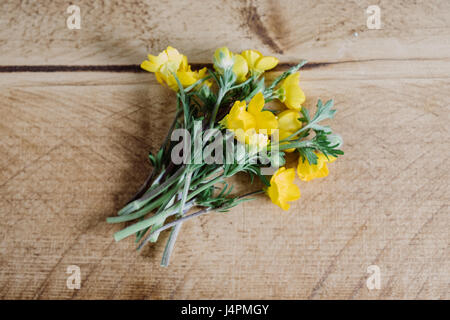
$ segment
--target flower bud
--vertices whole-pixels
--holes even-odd
[[[214,62],[214,67],[218,72],[223,73],[227,70],[232,68],[234,64],[234,61],[232,52],[226,47],[221,47],[216,50],[214,56],[213,60]]]

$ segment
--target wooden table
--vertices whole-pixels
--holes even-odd
[[[109,298],[158,299],[177,298],[390,299],[394,298],[449,299],[449,189],[450,2],[437,0],[413,4],[409,1],[214,1],[72,1],[81,8],[81,30],[70,30],[66,25],[68,1],[24,1],[8,0],[0,2],[0,167],[0,297],[11,299],[72,299]],[[171,122],[175,96],[156,82],[152,74],[136,71],[147,53],[157,53],[168,45],[176,47],[196,63],[209,63],[216,47],[225,45],[236,52],[252,47],[282,60],[274,75],[303,58],[311,63],[302,73],[301,84],[307,95],[306,107],[312,108],[318,98],[334,98],[338,112],[332,127],[343,136],[345,156],[331,165],[329,178],[299,184],[303,197],[285,214],[263,195],[228,212],[206,216],[184,224],[169,268],[158,267],[166,238],[138,253],[131,238],[115,244],[112,234],[124,226],[105,224],[105,217],[114,215],[144,179],[150,167],[146,160],[148,151],[155,151]],[[366,8],[373,3],[381,8],[381,29],[368,29]],[[81,290],[66,287],[69,265],[79,265],[81,272]],[[379,266],[381,289],[368,290],[366,282],[370,265]]]

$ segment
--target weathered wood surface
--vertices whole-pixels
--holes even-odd
[[[449,299],[449,181],[450,25],[450,3],[443,0],[412,4],[408,1],[350,1],[318,3],[311,1],[227,1],[94,1],[77,1],[82,13],[82,30],[68,30],[65,25],[67,1],[8,1],[0,3],[0,161],[0,298],[132,298],[136,299],[183,298],[304,298],[383,299],[402,298]],[[137,65],[149,51],[155,53],[171,44],[187,54],[193,62],[208,63],[215,47],[226,45],[235,51],[252,47],[277,56],[287,64],[304,57],[314,63],[302,73],[302,85],[307,95],[306,107],[313,107],[317,98],[335,98],[338,111],[333,127],[344,137],[346,156],[331,165],[329,178],[300,184],[303,197],[285,214],[264,197],[242,205],[228,213],[207,216],[184,224],[169,269],[159,268],[164,240],[137,253],[132,239],[115,243],[111,235],[122,226],[105,224],[105,218],[113,214],[136,189],[149,169],[146,159],[147,151],[156,149],[170,122],[174,97],[147,73],[121,72],[15,72],[6,66],[70,65]],[[373,3],[381,6],[382,30],[367,30],[365,8]],[[66,288],[67,265],[80,265],[83,280],[79,291]],[[368,265],[379,265],[381,272],[381,290],[367,290]]]

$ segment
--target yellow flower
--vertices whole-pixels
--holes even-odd
[[[237,140],[245,144],[255,144],[259,145],[263,144],[262,138],[257,136],[256,137],[257,133],[255,129],[256,123],[254,116],[246,110],[246,105],[245,101],[236,101],[231,109],[229,113],[221,122],[226,128],[233,132]],[[266,142],[264,146],[268,144]]]
[[[259,91],[251,100],[247,109],[245,101],[236,101],[228,114],[221,122],[227,129],[241,129],[245,131],[253,128],[258,134],[261,131],[266,131],[264,132],[270,134],[270,132],[278,127],[278,122],[274,114],[269,111],[262,111],[264,104],[264,95]]]
[[[249,103],[248,108],[248,112],[254,116],[256,124],[255,128],[258,133],[262,131],[267,134],[271,134],[273,129],[278,129],[278,122],[276,116],[272,112],[268,111],[262,111],[265,102],[263,94],[260,92],[253,97]]]
[[[207,68],[204,68],[199,71],[192,71],[190,65],[188,65],[187,57],[179,53],[178,50],[172,47],[168,46],[167,49],[160,53],[158,56],[148,55],[148,60],[142,62],[141,66],[144,70],[155,73],[156,78],[159,83],[165,84],[173,90],[178,92],[178,84],[173,74],[175,73],[179,79],[183,87],[189,86],[206,76]]]
[[[245,101],[236,101],[230,111],[228,115],[222,120],[222,124],[224,124],[228,129],[232,130],[241,129],[245,131],[250,129],[254,129],[256,125],[255,117],[246,110],[246,105]]]
[[[165,75],[169,75],[173,72],[178,71],[179,67],[183,62],[187,66],[187,61],[186,57],[178,52],[178,50],[168,45],[167,49],[160,53],[158,56],[148,55],[148,60],[142,62],[141,66],[144,70],[155,73],[157,72],[162,73]]]
[[[257,93],[251,100],[247,109],[245,101],[236,101],[228,114],[221,122],[226,128],[234,132],[237,140],[243,143],[250,144],[257,144],[259,148],[266,146],[268,143],[268,136],[272,131],[278,127],[278,122],[275,116],[269,111],[262,111],[264,104],[264,98],[262,93]]]
[[[326,157],[323,153],[317,153],[318,158],[316,165],[312,164],[309,164],[308,160],[299,157],[297,171],[299,178],[304,181],[309,181],[315,178],[319,178],[327,176],[329,172],[328,170],[327,163],[335,162],[336,158],[331,156]]]
[[[267,70],[273,69],[277,65],[279,61],[277,58],[269,56],[263,56],[259,51],[253,50],[246,50],[241,53],[241,56],[246,60],[249,69],[252,75],[259,75]]]
[[[190,66],[188,66],[188,70],[184,71],[179,71],[177,72],[177,76],[179,79],[183,87],[186,87],[190,86],[199,80],[204,78],[207,74],[207,67],[203,68],[198,71],[192,71]],[[207,80],[203,82],[209,86],[211,86],[211,82]]]
[[[293,182],[295,178],[295,171],[293,168],[287,169],[284,167],[280,167],[274,174],[271,178],[269,186],[266,191],[272,202],[277,205],[284,210],[288,210],[290,206],[289,201],[294,201],[300,198],[301,194],[299,188]]]
[[[297,131],[302,128],[302,122],[298,119],[301,117],[299,112],[294,110],[286,110],[278,114],[277,119],[278,117],[279,137],[279,141],[289,137]],[[295,147],[290,149],[282,150],[289,153],[295,151]],[[285,144],[289,142],[284,142],[280,144]]]
[[[166,85],[171,89],[175,91],[177,91],[179,90],[178,85],[175,78],[172,74],[167,75],[167,74],[159,72],[155,72],[155,76],[158,82],[163,85],[165,84]]]
[[[299,85],[299,78],[300,76],[299,71],[288,76],[282,83],[278,90],[279,96],[279,100],[284,103],[290,109],[301,111],[301,106],[305,101],[305,96],[302,90]]]

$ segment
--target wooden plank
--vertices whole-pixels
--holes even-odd
[[[402,1],[376,1],[381,8],[382,30],[367,30],[365,10],[373,1],[255,1],[77,1],[82,13],[82,30],[70,30],[65,26],[67,2],[20,2],[7,0],[0,3],[0,153],[0,266],[0,298],[32,298],[117,298],[138,299],[183,298],[390,299],[397,298],[448,299],[449,269],[448,239],[449,219],[449,124],[450,54],[449,2],[436,0],[418,4]],[[143,180],[149,167],[145,160],[149,150],[154,151],[167,130],[173,111],[174,95],[156,83],[152,74],[133,72],[148,52],[157,53],[171,43],[196,63],[209,63],[215,47],[226,45],[236,52],[251,47],[279,57],[283,65],[268,76],[269,80],[290,64],[304,58],[314,62],[302,72],[301,84],[307,95],[307,108],[312,108],[318,98],[335,98],[338,114],[332,126],[344,137],[346,156],[331,165],[328,179],[299,184],[303,196],[286,215],[262,196],[227,213],[206,216],[184,224],[169,269],[159,268],[164,240],[137,253],[131,238],[115,244],[112,234],[123,226],[105,224],[105,218],[118,210]],[[66,285],[68,264],[81,266],[82,282],[80,290],[69,290]],[[367,290],[368,265],[379,265],[381,272],[381,290]],[[112,72],[73,72],[76,65],[92,71],[101,68]],[[235,180],[238,191],[247,186],[245,178]],[[28,70],[52,71],[46,65],[65,72],[18,72]]]
[[[0,9],[4,14],[0,18],[0,65],[80,65],[139,64],[148,53],[157,53],[169,44],[180,49],[194,62],[209,62],[216,47],[228,45],[234,52],[256,47],[266,54],[277,54],[284,63],[303,58],[316,62],[399,59],[434,60],[450,57],[450,29],[448,23],[450,2],[435,0],[413,4],[408,1],[376,1],[381,10],[381,30],[369,30],[366,25],[366,9],[374,1],[328,1],[324,2],[287,0],[281,3],[272,0],[226,1],[112,1],[104,2],[81,0],[76,2],[81,11],[81,30],[69,30],[66,25],[68,2],[60,0],[54,1],[50,6],[37,1],[21,2],[7,0],[0,3]]]
[[[302,84],[308,95],[307,107],[312,107],[317,98],[335,96],[338,113],[334,126],[345,138],[346,157],[330,166],[331,174],[327,179],[300,184],[302,197],[287,215],[276,208],[262,195],[257,202],[246,203],[227,214],[217,214],[186,223],[179,238],[171,266],[165,270],[158,266],[164,242],[148,247],[141,253],[136,252],[131,238],[115,244],[111,235],[121,227],[108,225],[103,220],[118,209],[144,178],[148,166],[145,161],[147,151],[155,149],[171,118],[166,108],[173,103],[174,95],[159,86],[150,74],[70,73],[46,74],[9,74],[2,77],[0,123],[2,129],[0,206],[2,211],[0,297],[8,298],[321,298],[448,298],[448,167],[444,164],[449,155],[446,105],[450,86],[449,79],[344,79],[340,78],[323,80],[323,68],[304,70]],[[80,265],[82,274],[82,290],[69,290],[66,286],[66,267],[73,264]],[[383,289],[370,291],[366,287],[367,265],[380,265]],[[423,100],[424,91],[430,97]]]

